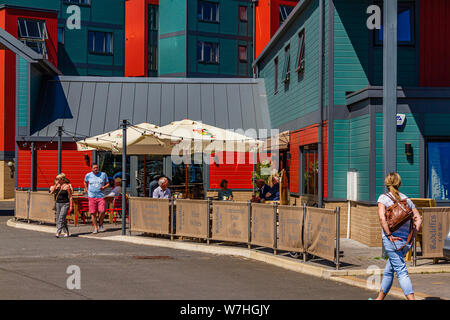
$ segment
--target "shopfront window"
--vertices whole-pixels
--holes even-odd
[[[438,200],[450,200],[450,141],[445,142],[428,142],[428,197]]]
[[[122,171],[122,155],[115,155],[109,152],[98,152],[98,160],[99,170],[106,173],[111,184],[114,178],[118,176],[121,177]],[[128,181],[127,185],[129,185],[130,165],[130,156],[127,156],[127,175]]]
[[[303,180],[304,178],[303,194],[310,195],[318,195],[318,148],[317,144],[312,144],[303,147],[303,157],[302,161],[303,165]]]
[[[138,156],[138,172],[137,176],[138,182],[138,192],[139,196],[145,196],[149,195],[149,187],[150,183],[154,178],[155,176],[159,175],[159,176],[163,175],[164,166],[163,163],[163,156],[152,155]]]

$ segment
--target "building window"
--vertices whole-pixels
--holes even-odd
[[[239,60],[241,62],[246,62],[248,61],[247,46],[241,45],[238,46]]]
[[[76,4],[86,5],[90,5],[91,0],[64,0],[65,3]]]
[[[154,72],[157,72],[158,62],[157,57],[158,51],[158,47],[154,45],[149,45],[148,50],[148,69],[150,74],[154,75]]]
[[[292,11],[294,7],[292,6],[284,5],[280,5],[279,8],[279,26],[281,26],[287,18]]]
[[[197,58],[199,62],[206,63],[219,63],[219,44],[217,43],[198,41],[197,48]]]
[[[399,3],[398,8],[398,29],[397,40],[399,45],[415,45],[415,16],[414,3]],[[382,45],[383,43],[384,29],[382,24],[380,29],[375,31],[375,45]]]
[[[303,29],[299,34],[298,45],[297,64],[296,72],[297,71],[301,76],[304,72],[305,68],[305,32]]]
[[[89,31],[88,34],[88,48],[90,53],[101,54],[112,54],[113,52],[113,33],[94,31]]]
[[[198,20],[208,22],[219,22],[219,4],[214,2],[200,1],[198,3]]]
[[[47,53],[45,41],[48,39],[48,35],[45,21],[37,20],[32,20],[20,18],[18,20],[18,39],[24,43],[29,47],[38,53],[44,55],[42,56],[47,57]]]
[[[148,8],[148,22],[149,30],[152,31],[158,31],[158,24],[159,26],[158,17],[158,6],[156,5],[149,5]]]
[[[283,71],[282,78],[285,83],[289,82],[290,78],[290,45],[287,45],[285,49],[285,55]]]
[[[307,195],[311,195],[318,196],[318,174],[319,170],[318,161],[318,144],[312,144],[311,145],[307,145],[303,147],[302,153],[303,175],[303,183],[304,181],[303,190],[303,194]]]
[[[248,10],[247,6],[239,6],[239,20],[242,22],[248,22]]]
[[[450,200],[450,141],[437,141],[435,142],[428,142],[428,147],[427,151],[428,157],[428,197],[437,200]]]
[[[63,44],[64,44],[64,40],[65,34],[64,27],[58,27],[57,32],[57,37],[58,43]]]
[[[279,64],[278,61],[278,57],[276,57],[274,61],[274,89],[275,95],[278,91],[278,68]]]

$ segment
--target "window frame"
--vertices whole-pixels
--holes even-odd
[[[298,34],[298,47],[297,62],[296,71],[299,75],[303,75],[305,71],[305,64],[306,58],[305,54],[306,50],[306,34],[305,29],[302,29]]]
[[[65,42],[65,28],[63,27],[57,27],[57,43],[59,44],[63,44],[64,46]],[[62,41],[58,41],[60,40],[58,36],[59,34],[59,30],[62,30]]]
[[[46,58],[48,57],[46,42],[49,38],[47,29],[46,24],[46,20],[35,19],[31,19],[23,17],[17,17],[17,31],[18,37],[17,35],[18,40],[25,44],[31,49]],[[29,22],[33,22],[37,24],[40,35],[39,37],[30,36],[27,25]],[[34,49],[34,46],[36,46],[37,50]],[[23,22],[23,26],[21,26],[21,22]],[[23,27],[26,30],[22,30]]]
[[[201,44],[201,59],[198,59],[198,51],[197,54],[197,61],[198,63],[207,64],[213,64],[218,65],[220,62],[220,43],[218,42],[214,42],[197,40],[197,51],[199,48],[199,44]],[[216,51],[217,53],[215,61],[206,61],[204,56],[205,52],[205,44],[212,45],[214,45],[210,47],[216,46]]]
[[[284,49],[284,63],[282,77],[284,83],[288,83],[290,80],[290,66],[291,62],[290,51],[290,44],[288,44]]]
[[[410,9],[411,13],[410,19],[411,35],[411,41],[407,42],[397,40],[398,46],[409,47],[416,47],[416,41],[417,37],[416,35],[417,31],[416,24],[417,23],[416,10],[415,2],[406,1],[408,2],[400,2],[398,5],[398,14],[400,13],[400,9]],[[383,30],[373,29],[373,43],[375,47],[383,47],[384,39],[380,42],[378,35]],[[381,24],[383,27],[383,13],[383,4],[379,2],[377,4],[381,9]]]
[[[210,23],[214,23],[216,24],[220,23],[220,3],[218,2],[208,1],[202,0],[198,0],[197,13],[197,20],[200,22]],[[202,11],[201,18],[199,15],[199,9],[202,4],[211,4],[216,6],[216,20],[211,20],[205,19],[205,16],[203,10]]]
[[[91,5],[91,0],[85,0],[89,3],[81,3],[82,0],[63,0],[63,3],[67,5],[76,5],[90,7]]]
[[[292,12],[295,7],[296,6],[292,6],[284,4],[280,4],[278,7],[279,26],[280,28],[281,26],[287,19]],[[285,7],[289,7],[291,8],[289,13],[283,21],[281,21],[281,9],[282,7],[287,8]]]
[[[248,49],[247,45],[244,45],[238,44],[238,59],[240,63],[247,63],[248,61]],[[245,59],[241,59],[241,55],[240,48],[244,48],[245,50]]]
[[[239,5],[238,8],[238,17],[240,22],[248,22],[248,7],[243,5]],[[245,11],[245,17],[244,19],[241,15],[241,9],[244,9]]]
[[[112,32],[102,31],[92,30],[88,30],[88,52],[89,54],[98,55],[113,56],[114,54],[114,33]],[[101,52],[95,51],[95,34],[97,34],[98,33],[109,34],[111,35],[110,44],[110,52]],[[89,43],[89,35],[91,32],[94,33],[93,44],[93,50],[92,51]],[[105,38],[104,47],[106,44],[106,40]]]
[[[278,92],[278,82],[279,64],[279,59],[277,55],[274,60],[274,94],[277,94]]]

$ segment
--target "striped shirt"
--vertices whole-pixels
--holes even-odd
[[[399,237],[407,241],[410,230],[410,221],[409,221],[404,224],[396,231],[391,234],[395,237]],[[386,208],[388,208],[394,204],[394,203],[389,197],[384,194],[381,194],[378,199],[378,203],[379,203],[383,204]],[[401,193],[400,194],[400,198],[403,200],[407,198],[407,204],[410,209],[412,209],[416,208],[413,202],[405,195]],[[394,195],[392,193],[388,193],[394,198],[395,199]],[[384,230],[382,230],[382,234],[385,235]]]

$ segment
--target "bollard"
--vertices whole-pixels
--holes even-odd
[[[340,207],[337,207],[335,211],[336,213],[336,255],[336,270],[339,270],[340,264]]]
[[[274,255],[278,254],[277,253],[277,208],[278,206],[275,202],[273,205],[274,223],[274,244],[273,242]]]
[[[210,243],[211,232],[210,227],[210,215],[211,201],[209,198],[207,201],[207,213],[206,217],[207,229],[207,245],[211,244]]]
[[[417,260],[416,245],[416,237],[414,237],[413,244],[413,267],[416,267]]]
[[[306,203],[304,203],[303,206],[303,230],[302,234],[303,246],[303,262],[306,262],[307,260],[306,244],[305,239],[305,233],[307,232],[304,232],[305,228],[306,214]]]
[[[249,199],[248,204],[248,249],[251,249],[251,202]]]
[[[174,238],[174,200],[172,197],[171,202],[170,219],[171,220],[170,231],[171,236],[170,238],[173,242]]]

